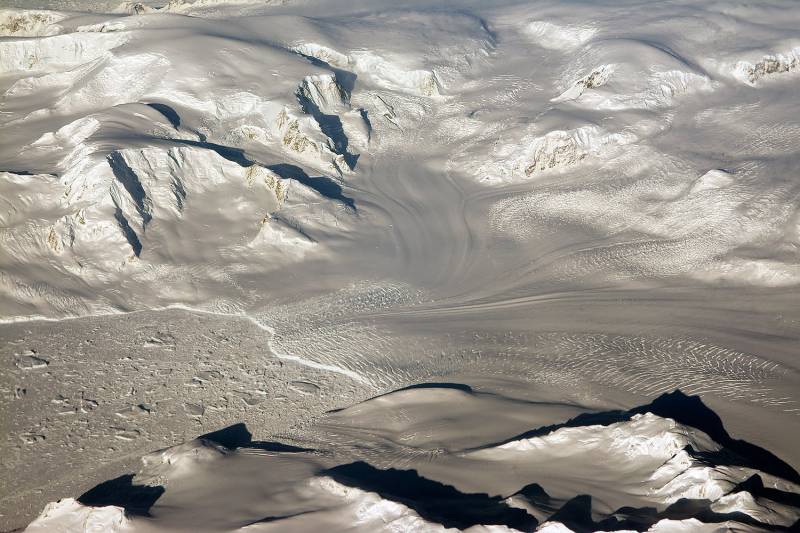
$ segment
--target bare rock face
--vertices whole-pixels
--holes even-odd
[[[579,164],[588,157],[594,155],[602,157],[603,153],[612,150],[616,147],[632,142],[630,136],[615,134],[609,134],[594,126],[588,126],[567,131],[559,130],[550,132],[540,137],[534,138],[524,152],[526,159],[524,172],[527,177],[535,174],[552,170],[567,169]]]
[[[61,28],[57,23],[64,18],[64,15],[53,11],[37,10],[25,10],[21,11],[11,10],[0,10],[0,36],[36,37],[41,36],[54,35],[60,32]]]
[[[604,65],[593,70],[588,74],[573,83],[571,87],[557,97],[550,100],[556,103],[579,99],[585,91],[597,88],[603,86],[609,79],[613,73],[614,69],[614,65]]]

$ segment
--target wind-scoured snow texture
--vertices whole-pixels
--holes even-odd
[[[416,2],[399,6],[387,0],[272,2],[257,0],[149,1],[6,0],[14,32],[0,37],[0,309],[6,338],[1,405],[12,426],[1,450],[10,479],[26,478],[25,488],[0,483],[0,529],[20,527],[49,500],[78,493],[78,482],[119,461],[239,421],[259,424],[259,439],[283,430],[305,436],[309,419],[323,411],[424,380],[445,382],[458,373],[558,388],[550,400],[598,407],[629,406],[676,387],[715,402],[741,434],[797,463],[798,369],[800,262],[800,135],[796,61],[800,12],[777,0],[752,3],[580,1]],[[435,423],[370,451],[383,469],[442,454],[443,446],[420,449],[415,443],[440,440],[442,429]],[[515,479],[505,487],[440,477],[471,494],[510,495],[535,479]],[[170,349],[169,331],[130,330],[145,317],[164,321],[201,348]],[[172,307],[213,312],[213,326],[201,327]],[[554,481],[549,488],[561,500],[592,491]],[[660,505],[685,491],[681,484],[636,505]],[[694,488],[720,473],[689,468]],[[359,449],[361,437],[349,434],[334,451]],[[80,316],[77,322],[30,322],[31,317],[60,318]],[[119,375],[136,384],[130,392],[109,383]],[[266,509],[252,520],[286,515],[287,509]],[[748,506],[746,497],[731,497],[714,504]],[[644,495],[616,494],[619,507]],[[238,327],[216,341],[223,321]],[[580,479],[608,473],[587,467]],[[458,420],[477,433],[475,418]],[[80,331],[79,344],[60,341]],[[137,319],[111,313],[142,311]],[[53,22],[35,22],[34,10]],[[618,508],[598,500],[606,514]]]
[[[145,19],[116,18],[115,32],[106,24],[78,26],[77,30],[50,37],[4,40],[0,45],[0,70],[6,77],[4,124],[20,133],[4,140],[4,189],[13,224],[3,229],[3,284],[5,314],[62,314],[71,306],[76,314],[118,306],[122,302],[96,301],[101,288],[124,280],[151,285],[154,273],[204,272],[207,297],[224,277],[226,268],[242,269],[242,261],[265,273],[297,260],[323,239],[312,235],[317,227],[347,231],[338,219],[336,202],[354,205],[337,182],[355,166],[357,150],[369,137],[364,116],[349,106],[349,94],[330,70],[313,65],[291,51],[269,44],[245,46],[236,53],[238,64],[233,66],[231,52],[213,44],[223,38],[203,35],[204,21],[163,15]],[[23,181],[40,196],[36,203],[11,201]],[[254,83],[267,63],[275,80],[268,84]],[[187,303],[179,289],[163,303]],[[175,32],[198,32],[195,38],[173,40]],[[40,274],[25,273],[28,262],[36,260]],[[200,50],[215,50],[199,61],[194,58]],[[83,305],[60,303],[84,298]],[[350,129],[356,142],[347,142]],[[312,209],[311,218],[299,213]],[[155,294],[150,288],[139,294]]]
[[[567,25],[541,20],[535,20],[526,24],[523,30],[528,37],[539,46],[549,49],[560,50],[566,49],[569,50],[575,49],[583,45],[593,37],[598,30],[590,25],[579,26],[573,25]]]
[[[396,18],[372,13],[352,17],[344,22],[273,13],[263,3],[174,2],[164,7],[134,2],[115,7],[110,14],[63,14],[61,34],[47,37],[6,39],[0,45],[0,72],[5,77],[2,124],[17,131],[0,146],[1,169],[17,175],[34,175],[33,182],[49,181],[54,216],[40,217],[15,207],[16,217],[30,217],[16,228],[6,228],[3,289],[8,296],[7,316],[61,315],[68,306],[57,303],[72,297],[82,302],[75,314],[175,303],[193,306],[203,300],[226,298],[234,307],[251,306],[258,297],[245,294],[233,271],[263,277],[311,257],[324,261],[332,248],[371,239],[388,216],[380,201],[369,200],[358,229],[354,217],[359,205],[347,190],[363,151],[403,142],[404,129],[414,127],[474,56],[485,57],[491,39],[478,16],[408,11]],[[153,287],[155,274],[182,277],[190,271],[197,297],[188,302],[185,288],[166,293]],[[129,283],[138,295],[132,298],[102,289]],[[380,48],[365,46],[376,32],[384,33]],[[35,276],[23,266],[35,256],[39,262]],[[272,190],[278,202],[262,196],[263,187]],[[425,39],[414,39],[415,33],[425,30]],[[229,246],[215,248],[207,239]],[[335,46],[322,45],[334,36]]]
[[[562,230],[582,226],[593,235],[605,235],[602,249],[589,244],[595,237],[582,238],[583,247],[551,264],[570,278],[583,271],[599,274],[592,265],[616,263],[614,278],[682,275],[707,282],[779,286],[795,285],[799,282],[796,251],[798,211],[793,201],[800,189],[790,161],[797,161],[797,129],[784,118],[796,113],[797,31],[797,15],[775,7],[704,7],[702,16],[673,4],[655,5],[637,15],[626,15],[612,4],[586,6],[557,4],[541,8],[513,7],[491,19],[492,30],[536,57],[535,75],[519,76],[519,70],[497,69],[490,76],[465,85],[462,119],[450,118],[456,147],[446,167],[453,176],[468,175],[509,193],[492,208],[491,225],[500,230],[495,237],[518,239],[536,248]],[[714,169],[724,169],[736,182],[703,191],[693,182]],[[524,189],[535,189],[527,199],[540,198],[558,190],[546,203],[525,201]],[[683,31],[677,32],[666,20],[679,20]],[[531,180],[531,187],[513,185]],[[673,220],[667,212],[683,213]],[[741,90],[742,82],[754,89]]]
[[[75,33],[41,38],[12,41],[6,40],[0,43],[0,72],[12,74],[29,71],[36,72],[44,72],[74,68],[105,56],[110,50],[124,44],[130,36],[123,33],[117,33],[108,35],[92,33]]]
[[[368,50],[355,50],[346,55],[330,48],[313,43],[300,43],[291,48],[300,54],[319,60],[338,68],[348,68],[365,77],[380,88],[418,96],[438,96],[438,83],[434,72],[427,70],[416,70],[404,68],[402,64],[390,61]]]
[[[3,254],[9,264],[23,265],[25,260],[44,264],[57,258],[63,273],[85,281],[106,279],[110,276],[124,276],[145,281],[153,276],[151,268],[160,268],[162,272],[184,265],[213,265],[225,257],[230,264],[253,260],[271,249],[276,260],[295,260],[312,247],[312,241],[289,226],[271,221],[273,213],[315,200],[316,193],[301,183],[292,182],[257,164],[243,166],[210,149],[179,145],[112,151],[105,158],[91,157],[80,159],[57,180],[49,175],[26,176],[10,173],[2,173],[7,188],[33,182],[42,187],[27,186],[20,198],[38,193],[38,201],[9,203],[9,222]],[[43,187],[61,193],[48,205]]]
[[[741,441],[732,441],[711,411],[696,399],[673,393],[629,412],[586,413],[562,423],[536,429],[502,443],[459,450],[467,441],[484,442],[529,420],[552,420],[578,406],[521,401],[458,384],[422,384],[378,397],[321,418],[301,447],[248,441],[247,429],[235,427],[143,456],[140,472],[129,478],[131,494],[143,495],[130,501],[123,516],[120,495],[99,486],[80,498],[88,505],[102,494],[106,507],[85,507],[71,500],[49,505],[28,531],[60,526],[64,532],[84,531],[74,525],[77,517],[91,516],[123,531],[166,531],[177,527],[221,531],[311,530],[324,526],[330,531],[671,531],[700,531],[722,526],[749,532],[791,526],[800,518],[798,474]],[[651,412],[668,410],[674,400],[679,416],[692,421],[694,427]],[[145,519],[134,504],[147,494],[151,494]],[[467,428],[464,420],[485,420],[486,424]],[[428,428],[440,428],[437,438],[429,439]],[[399,453],[406,458],[399,466],[391,459]],[[719,443],[700,427],[713,431]]]
[[[550,469],[559,470],[559,462],[565,471],[568,463],[579,461],[575,454],[590,456],[594,466],[593,476],[602,479],[614,473],[624,479],[635,479],[634,472],[648,469],[649,475],[645,480],[636,479],[636,485],[628,489],[654,504],[664,507],[683,498],[716,502],[755,473],[752,469],[708,466],[694,458],[719,452],[721,448],[702,432],[681,425],[672,420],[648,413],[634,416],[631,420],[607,426],[590,426],[561,428],[544,436],[511,441],[494,448],[475,452],[478,456],[494,461],[507,461],[513,455],[519,460],[526,455],[525,468],[532,472]],[[777,487],[797,489],[797,486],[770,479]],[[787,521],[779,525],[792,525],[792,517]]]

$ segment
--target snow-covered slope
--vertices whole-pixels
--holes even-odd
[[[553,405],[526,405],[460,386],[429,385],[390,393],[325,417],[316,433],[325,440],[304,442],[304,448],[249,441],[244,429],[237,443],[234,428],[145,456],[136,477],[102,484],[78,498],[50,504],[26,531],[94,531],[165,531],[196,528],[215,531],[308,531],[322,527],[334,531],[662,531],[732,529],[745,530],[787,529],[800,519],[798,474],[770,453],[728,436],[716,415],[695,398],[673,393],[632,411],[583,414],[564,423],[543,427],[498,444],[463,450],[451,448],[467,430],[444,418],[454,408],[464,416],[485,417],[500,407],[532,416],[554,416]],[[418,432],[431,422],[446,424],[436,443],[417,440]],[[417,456],[406,453],[402,464],[393,464],[402,445],[417,448]],[[372,457],[391,467],[373,465],[360,460],[346,461],[351,454]],[[348,437],[360,439],[351,451],[341,447]],[[491,438],[491,432],[483,429],[481,438]],[[506,416],[503,423],[507,429],[513,417]],[[391,434],[399,440],[385,440]],[[386,455],[374,455],[380,448]]]
[[[610,3],[601,6],[516,4],[392,10],[376,0],[338,18],[325,6],[217,1],[89,5],[89,13],[66,10],[4,9],[0,59],[4,138],[0,147],[3,197],[10,201],[20,185],[40,193],[46,213],[33,213],[20,206],[5,207],[4,217],[21,221],[2,230],[4,316],[84,314],[175,304],[202,306],[202,300],[225,301],[228,307],[252,310],[264,301],[237,288],[247,276],[271,281],[299,263],[372,264],[376,256],[349,261],[353,247],[391,254],[414,268],[439,258],[452,262],[471,251],[435,242],[456,240],[462,214],[440,206],[467,200],[467,213],[488,211],[489,229],[471,227],[490,241],[511,239],[525,248],[546,246],[550,227],[567,226],[571,231],[609,235],[601,246],[582,246],[539,274],[550,281],[601,279],[605,284],[675,275],[704,282],[775,286],[797,285],[797,182],[789,174],[798,129],[786,119],[794,114],[798,40],[792,14],[765,8],[684,7],[670,2],[636,14]],[[278,207],[253,195],[245,201],[260,209],[225,210],[224,242],[239,241],[236,250],[209,247],[194,256],[172,251],[187,248],[196,227],[223,225],[202,213],[210,196],[243,198],[231,165],[266,173],[304,199]],[[186,189],[181,209],[175,195],[133,197],[117,176],[131,151],[140,151],[156,179],[135,173],[138,179],[163,181],[165,187],[207,179],[221,188],[202,196]],[[191,285],[157,297],[152,272],[194,277]],[[717,170],[732,178],[712,191],[693,185]],[[395,167],[436,175],[416,185],[412,179],[392,178]],[[147,209],[157,210],[150,239],[145,234]],[[452,180],[451,189],[420,191],[443,179]],[[391,163],[395,157],[412,158],[420,169]],[[438,220],[426,220],[418,212],[439,208]],[[202,158],[208,175],[191,176]],[[449,234],[438,237],[426,230],[436,224]],[[193,155],[171,162],[170,150]],[[399,273],[383,268],[379,277],[397,277]],[[120,284],[130,288],[118,296],[111,288]],[[216,174],[220,157],[230,169]],[[258,236],[265,246],[244,246]],[[679,20],[682,32],[664,21]],[[473,275],[472,287],[486,282]],[[405,243],[417,240],[420,252]]]
[[[198,282],[211,285],[228,270],[250,262],[248,270],[269,271],[296,260],[315,248],[315,227],[329,225],[344,204],[344,220],[353,214],[354,202],[341,191],[340,183],[355,164],[358,148],[369,141],[366,114],[350,105],[349,94],[331,68],[314,64],[285,46],[269,42],[251,44],[233,54],[217,44],[242,32],[236,24],[223,35],[210,34],[212,26],[201,19],[163,15],[151,17],[118,17],[105,24],[77,25],[83,21],[60,13],[59,18],[75,22],[55,36],[0,41],[5,90],[3,124],[14,135],[4,144],[3,182],[7,222],[3,237],[3,290],[7,297],[7,315],[44,313],[79,314],[129,305],[89,295],[121,281],[143,285],[142,294],[153,294],[153,271],[171,272],[174,277],[205,269]],[[22,189],[38,190],[43,202],[21,204],[11,195]],[[53,280],[45,285],[23,273],[31,262],[48,266],[37,277]],[[65,293],[83,292],[83,305],[65,304]],[[274,74],[268,85],[256,81],[266,67]],[[166,303],[186,302],[182,296],[163,298]],[[159,303],[145,296],[149,306]]]
[[[411,499],[346,481],[372,471],[321,472],[362,460],[381,471],[415,469],[494,513],[499,501],[515,506],[505,527],[594,527],[623,507],[634,507],[638,529],[675,530],[709,527],[720,515],[750,526],[789,524],[797,501],[777,490],[764,465],[725,460],[730,441],[670,415],[636,413],[609,423],[569,425],[505,442],[504,438],[592,411],[632,407],[676,388],[702,396],[739,435],[799,465],[800,319],[800,125],[800,12],[781,0],[730,2],[603,0],[442,0],[352,0],[3,0],[0,19],[0,428],[0,530],[22,527],[51,502],[123,473],[132,459],[238,422],[247,423],[258,441],[280,434],[348,460],[294,463],[281,453],[273,493],[252,480],[249,504],[202,495],[181,514],[173,511],[193,498],[168,489],[154,527],[170,530],[197,514],[213,528],[340,528],[361,517],[366,529],[468,527],[464,522],[437,522]],[[65,500],[41,518],[142,528],[150,526],[124,505],[99,511]],[[457,389],[401,392],[354,406],[356,402],[423,381],[458,381],[453,375],[498,387],[494,400]],[[247,454],[196,441],[174,453],[199,454],[210,465],[237,464]],[[504,393],[544,389],[547,414],[504,399]],[[540,505],[531,494],[512,496],[530,483],[540,483],[550,502]],[[403,396],[410,402],[389,415],[383,407]],[[282,486],[302,504],[283,506]],[[245,493],[223,467],[233,495]],[[556,519],[563,506],[578,522]],[[702,494],[706,503],[680,503]],[[408,416],[420,424],[405,431]]]

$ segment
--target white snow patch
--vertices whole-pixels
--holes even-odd
[[[315,58],[337,68],[347,68],[350,64],[350,60],[347,55],[341,53],[332,48],[318,44],[309,42],[301,42],[291,46],[289,49],[302,55]]]
[[[671,419],[660,417],[651,413],[635,415],[630,420],[605,426],[599,425],[561,428],[541,437],[511,441],[499,446],[498,449],[524,452],[564,445],[580,443],[584,449],[588,447],[602,449],[609,453],[620,454],[629,459],[644,457],[667,460],[691,443],[695,449],[708,450],[720,449],[708,436],[698,430],[681,425]],[[570,453],[568,446],[564,451]]]
[[[312,487],[341,498],[347,506],[339,511],[343,517],[352,516],[352,523],[357,524],[360,529],[379,532],[421,531],[436,532],[455,531],[443,527],[442,525],[426,521],[413,510],[406,506],[390,500],[383,499],[377,494],[341,484],[328,477],[318,477],[309,481]]]
[[[693,183],[689,191],[690,195],[705,191],[715,190],[723,188],[733,184],[735,180],[732,174],[724,170],[718,169],[714,169],[705,173]]]
[[[347,104],[347,95],[343,88],[338,84],[335,75],[331,74],[306,76],[301,83],[298,89],[298,94],[314,103],[321,111],[329,113]]]
[[[585,94],[581,100],[581,104],[587,107],[610,110],[639,109],[657,109],[670,107],[675,104],[675,100],[683,95],[698,93],[711,93],[718,85],[705,75],[681,70],[652,71],[642,79],[634,79],[627,83],[621,80],[607,91],[595,91]],[[602,84],[608,82],[607,77]]]
[[[544,48],[554,50],[571,50],[575,49],[589,41],[597,32],[596,28],[589,26],[561,25],[546,21],[532,21],[525,26],[524,31],[527,36],[538,45]]]
[[[438,82],[435,73],[429,70],[407,69],[368,50],[358,50],[350,53],[350,57],[355,71],[369,79],[375,84],[386,89],[419,96],[439,96]]]
[[[762,499],[756,500],[749,492],[743,491],[721,497],[711,505],[711,510],[718,513],[743,513],[763,523],[784,526],[790,526],[800,519],[800,510],[788,506]]]
[[[536,530],[537,533],[573,533],[575,532],[560,522],[555,522],[549,521],[540,525]]]
[[[692,518],[691,519],[679,520],[665,519],[661,520],[648,529],[648,533],[714,533],[719,532],[721,528],[726,524],[705,524],[696,519]]]
[[[145,455],[142,459],[143,466],[135,479],[136,483],[153,486],[165,484],[169,481],[192,475],[199,464],[205,463],[216,460],[228,454],[230,450],[221,445],[206,439],[195,439],[190,441]]]
[[[56,70],[73,68],[105,56],[110,51],[128,42],[130,35],[126,31],[108,34],[94,33],[75,33],[45,37],[40,39],[0,41],[0,74],[15,72]]]
[[[123,508],[115,506],[93,507],[83,505],[72,498],[66,498],[47,505],[37,519],[27,526],[25,533],[49,533],[57,531],[68,533],[111,533],[132,531],[132,525],[126,517]]]
[[[715,501],[734,488],[736,484],[746,479],[752,472],[745,470],[734,471],[721,468],[716,468],[697,466],[690,466],[661,487],[653,491],[651,495],[656,497],[664,503],[670,504],[684,498],[691,499],[703,499]],[[665,477],[657,470],[653,477]],[[674,463],[666,467],[672,472]]]

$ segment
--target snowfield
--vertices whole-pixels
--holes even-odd
[[[591,414],[592,423],[580,418],[528,432],[542,436],[514,438],[503,444],[464,450],[452,447],[469,429],[452,424],[440,429],[436,443],[414,439],[433,417],[445,418],[454,409],[463,418],[495,416],[500,405],[518,416],[533,408],[516,399],[478,392],[465,385],[434,384],[425,387],[400,390],[325,416],[310,431],[316,448],[250,441],[246,428],[236,427],[144,456],[138,474],[108,482],[75,499],[69,498],[50,504],[25,531],[85,530],[122,531],[172,531],[183,529],[230,531],[306,531],[322,526],[334,531],[650,531],[713,530],[718,527],[763,530],[790,526],[800,519],[798,475],[792,468],[759,448],[729,439],[715,414],[694,398],[675,393],[629,412],[621,411]],[[727,447],[700,429],[664,417],[670,410],[715,434]],[[401,466],[380,467],[393,461],[385,455],[389,442],[405,457]],[[505,413],[495,428],[522,423]],[[377,466],[352,458],[355,454],[367,455]],[[549,480],[545,488],[537,483],[524,483],[532,478]],[[577,472],[591,473],[591,482],[573,476]],[[357,450],[346,444],[358,440]],[[745,467],[744,462],[765,468]]]
[[[595,531],[789,530],[799,522],[800,391],[800,11],[783,2],[461,0],[393,2],[385,0],[5,0],[0,3],[0,423],[0,530],[57,531]]]

